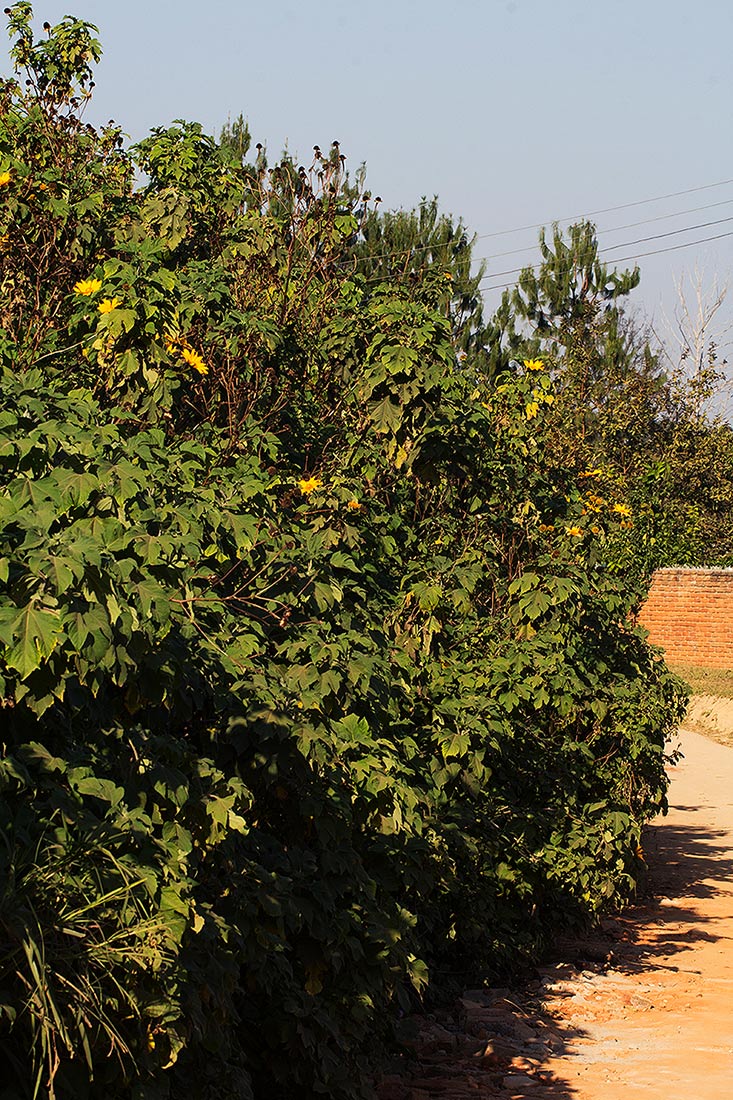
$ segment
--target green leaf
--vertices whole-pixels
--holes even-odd
[[[107,802],[114,806],[118,805],[124,795],[124,790],[116,785],[114,781],[93,776],[83,777],[75,780],[70,772],[69,777],[71,786],[80,794],[95,797]]]
[[[32,603],[17,612],[10,622],[5,621],[5,635],[10,631],[12,641],[5,657],[7,665],[17,671],[23,680],[47,659],[55,649],[63,632],[58,611],[54,611],[36,608]]]
[[[51,574],[57,594],[61,595],[66,592],[74,581],[75,577],[75,573],[70,566],[68,560],[56,555],[54,555],[49,558],[51,569]]]
[[[386,397],[380,401],[370,406],[369,415],[377,431],[381,434],[395,434],[402,423],[403,413],[402,407],[392,401],[390,397]]]

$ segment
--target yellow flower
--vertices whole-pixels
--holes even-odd
[[[81,296],[89,296],[99,291],[102,286],[101,280],[95,279],[79,280],[73,287],[74,293]]]
[[[526,404],[526,419],[530,420],[536,417],[539,411],[539,405],[537,401],[533,401]]]
[[[444,272],[444,278],[449,281],[453,281],[453,275],[449,272]]]
[[[632,509],[628,504],[622,503],[617,503],[613,505],[611,510],[616,513],[625,518],[632,516]]]
[[[347,506],[349,509],[356,510],[361,510],[362,506],[356,499],[351,499],[353,500],[348,501]]]
[[[4,186],[8,185],[11,179],[12,174],[8,169],[0,174],[0,186]]]
[[[114,298],[113,299],[105,298],[98,306],[98,311],[103,315],[111,312],[117,308],[121,303],[120,299]]]
[[[578,526],[570,526],[566,528],[568,534],[573,536],[578,537],[582,536],[583,532],[582,528]]]
[[[543,360],[539,359],[534,359],[530,360],[523,360],[523,363],[526,369],[532,371],[538,371],[544,369],[544,364]]]
[[[180,354],[184,361],[201,375],[205,375],[209,373],[209,368],[201,355],[189,347],[183,346],[180,350]]]
[[[298,485],[302,493],[308,495],[315,491],[322,485],[322,481],[316,477],[312,477],[307,479],[301,479],[298,481]]]

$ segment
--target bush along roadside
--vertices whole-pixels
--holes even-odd
[[[453,347],[442,272],[427,272],[413,287],[343,277],[342,261],[359,226],[349,188],[308,189],[286,163],[266,174],[188,124],[156,132],[128,155],[113,132],[95,133],[76,118],[98,47],[90,25],[68,18],[35,43],[29,3],[9,8],[15,64],[33,76],[30,90],[6,82],[0,139],[5,307],[0,318],[0,692],[2,715],[0,1046],[9,1069],[8,1098],[50,1097],[363,1098],[394,1021],[449,970],[496,971],[533,956],[559,922],[583,921],[634,892],[641,823],[665,804],[664,744],[684,708],[683,689],[627,618],[638,596],[606,567],[604,554],[624,515],[590,506],[588,484],[554,461],[542,427],[554,387],[540,360],[516,360],[496,381],[463,369]],[[132,188],[135,164],[148,174],[144,189]]]

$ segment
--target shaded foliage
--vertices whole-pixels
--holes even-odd
[[[664,743],[683,706],[681,687],[627,619],[635,596],[604,564],[622,516],[611,505],[588,512],[587,489],[551,444],[546,421],[558,391],[541,363],[516,364],[500,378],[459,369],[442,274],[411,282],[344,274],[359,221],[336,164],[311,181],[290,163],[247,165],[243,141],[218,143],[189,122],[156,131],[126,154],[115,130],[98,133],[77,121],[74,87],[88,87],[87,65],[100,51],[89,25],[68,19],[34,45],[28,3],[9,9],[18,63],[35,75],[29,88],[8,82],[0,128],[1,234],[15,235],[2,264],[8,296],[0,336],[0,699],[3,719],[0,1045],[10,1072],[6,1097],[330,1097],[363,1098],[393,1021],[448,970],[492,974],[534,955],[558,924],[584,920],[631,895],[638,874],[640,826],[665,798]]]

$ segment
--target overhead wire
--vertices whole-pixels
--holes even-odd
[[[550,224],[570,223],[607,213],[611,213],[669,199],[733,184],[733,178],[714,183],[698,186],[675,192],[608,207],[569,217],[546,219],[545,221],[498,231],[476,234],[470,239],[474,240],[483,240],[530,230],[543,228]],[[369,258],[373,260],[390,259],[400,256],[406,256],[423,251],[429,251],[434,245],[425,245],[397,251],[378,253]],[[686,213],[692,213],[718,205],[725,205],[733,200],[724,200],[723,202],[697,207],[685,212],[662,215],[657,219],[644,219],[637,223],[628,224],[625,228],[632,228],[650,221],[680,216]],[[496,254],[495,257],[514,253],[526,249],[519,249]],[[606,231],[619,231],[625,227],[617,227]]]
[[[714,235],[694,241],[684,242],[663,248],[640,253],[636,253],[621,257],[614,258],[613,263],[618,264],[627,262],[682,249],[709,242],[719,240],[733,236],[733,230],[723,233]],[[508,288],[516,284],[516,280],[505,283],[497,284],[483,288],[485,292]],[[485,280],[494,277],[498,277],[498,273],[494,276],[484,276]],[[540,265],[527,265],[527,267],[536,267]]]
[[[604,252],[613,249],[630,247],[634,245],[698,230],[733,221],[733,217],[727,217],[669,231],[664,233],[651,235],[626,242],[605,246]],[[537,263],[516,268],[485,275],[482,280],[520,273],[526,267],[540,266]]]
[[[733,198],[665,214],[663,214],[618,226],[595,228],[598,233],[606,234],[619,232],[648,224],[685,216],[703,211],[733,204]],[[475,258],[475,262],[485,260],[502,258],[506,256],[520,254],[534,249],[538,246],[536,240],[534,243],[507,251],[493,253],[489,256]],[[403,253],[393,253],[398,256]]]
[[[608,251],[622,248],[627,248],[654,240],[666,238],[733,221],[733,216],[681,228],[660,234],[651,235],[630,241],[607,245],[599,250],[601,260]],[[611,257],[610,260],[615,264],[679,249],[730,237],[733,233],[726,232],[701,239],[643,253],[638,253],[625,257]],[[479,284],[509,275],[517,275],[527,269],[537,269],[542,261],[528,263],[516,268],[486,274],[479,280]],[[484,287],[486,291],[505,288],[513,285],[515,281]],[[382,274],[365,279],[367,283],[380,282],[383,278]],[[493,258],[491,257],[477,257],[476,262]]]
[[[581,219],[593,217],[602,214],[615,212],[621,210],[665,200],[719,187],[733,184],[733,178],[717,182],[699,186],[646,199],[638,200],[567,217],[546,220],[542,222],[524,226],[477,235],[478,240],[497,236],[508,235],[518,232],[541,228],[549,223],[571,222]]]

